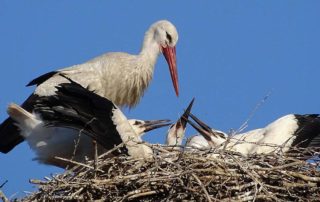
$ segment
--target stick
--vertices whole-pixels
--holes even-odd
[[[0,189],[0,199],[4,202],[10,202],[8,199]]]
[[[87,165],[82,163],[67,159],[59,157],[53,157],[56,159],[70,163],[76,165],[88,168],[94,170],[94,167]],[[98,170],[98,171],[103,172],[104,172],[103,170],[99,169]]]
[[[212,202],[212,201],[209,194],[203,184],[198,177],[194,174],[192,174],[192,175],[200,186],[201,186],[202,189],[205,194],[208,201],[208,202]]]

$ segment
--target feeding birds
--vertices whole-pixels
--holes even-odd
[[[39,97],[54,95],[56,90],[55,86],[69,81],[65,78],[58,75],[63,74],[83,86],[101,96],[110,100],[116,105],[120,107],[125,106],[134,107],[143,95],[152,78],[155,64],[160,53],[163,53],[168,63],[169,69],[176,95],[178,96],[179,92],[176,58],[176,46],[178,39],[178,34],[174,25],[170,22],[166,20],[161,20],[151,25],[145,34],[141,50],[138,55],[133,55],[121,52],[113,52],[104,54],[82,64],[76,65],[47,73],[31,81],[27,86],[37,85],[34,93],[20,106],[27,111],[32,112],[35,104]],[[20,134],[12,119],[8,117],[0,126],[0,150],[3,154],[8,152],[25,139]]]
[[[124,142],[124,146],[121,151],[137,158],[148,158],[152,153],[152,149],[142,143],[141,135],[146,132],[157,128],[169,125],[168,120],[163,120],[145,121],[132,119],[128,120],[118,107],[109,100],[100,96],[85,88],[70,79],[70,83],[63,83],[58,85],[55,95],[39,97],[34,107],[33,114],[12,103],[8,108],[8,114],[15,121],[21,132],[21,134],[26,140],[30,147],[36,152],[37,156],[36,160],[42,163],[53,165],[65,168],[69,164],[56,158],[57,157],[74,160],[78,162],[84,162],[86,158],[93,158],[94,150],[92,140],[96,140],[98,147],[98,154],[105,152]],[[113,154],[118,153],[116,150]]]
[[[245,155],[257,153],[258,154],[264,153],[265,154],[281,150],[283,152],[287,152],[294,147],[304,148],[313,147],[320,147],[320,116],[317,114],[305,114],[307,115],[290,114],[279,118],[266,126],[266,127],[257,129],[240,134],[236,134],[229,138],[226,133],[211,128],[191,113],[190,116],[195,122],[188,120],[188,121],[202,136],[197,135],[192,138],[188,146],[199,148],[223,148],[226,144],[226,149],[241,153]]]
[[[185,111],[177,121],[169,127],[166,138],[166,145],[172,146],[181,145],[185,134],[187,124],[187,120],[189,115],[191,111],[192,106],[194,101],[194,97],[192,100]]]

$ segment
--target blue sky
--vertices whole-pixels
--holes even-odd
[[[1,0],[0,5],[0,65],[1,69],[0,80],[0,120],[7,118],[6,107],[10,102],[21,103],[33,91],[33,87],[24,87],[30,80],[46,72],[80,63],[109,51],[139,52],[145,31],[154,22],[161,19],[167,19],[176,25],[179,35],[177,50],[178,68],[180,84],[180,97],[175,96],[166,62],[163,57],[159,58],[151,85],[137,108],[123,111],[131,118],[150,119],[177,119],[192,98],[196,97],[193,112],[211,126],[221,130],[237,129],[248,117],[257,104],[271,91],[269,98],[256,112],[250,121],[247,129],[261,127],[283,115],[291,113],[320,113],[319,77],[320,73],[320,28],[319,24],[320,14],[320,1],[210,1],[176,1],[164,0],[160,2],[148,1],[84,1],[80,0],[60,1],[23,1]],[[34,154],[24,142],[6,155],[0,154],[0,183],[9,180],[2,190],[9,196],[22,196],[24,191],[32,191],[33,187],[28,183],[28,179],[33,178],[41,179],[63,170],[54,167],[41,165],[32,160]],[[156,143],[164,143],[166,128],[145,136],[145,140]],[[188,136],[196,133],[190,127],[186,130]]]

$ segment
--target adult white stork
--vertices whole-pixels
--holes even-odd
[[[39,96],[47,96],[54,95],[56,90],[54,86],[69,81],[58,75],[62,73],[78,83],[99,95],[108,99],[118,106],[125,106],[134,107],[139,101],[152,78],[155,64],[160,53],[163,53],[168,63],[171,76],[177,97],[179,93],[176,63],[176,46],[178,39],[178,34],[174,25],[165,19],[152,24],[145,34],[141,52],[137,55],[131,55],[126,53],[120,52],[107,53],[97,57],[82,64],[76,65],[70,67],[47,73],[31,81],[27,86],[36,85],[37,87],[32,95],[22,104],[22,108],[30,112],[32,111],[35,103]],[[11,118],[7,118],[0,126],[0,152],[7,153],[18,144],[24,140]]]
[[[192,100],[185,111],[177,121],[169,127],[166,138],[166,145],[172,146],[181,145],[184,137],[186,128],[187,122],[188,117],[191,111],[192,106],[194,101],[194,97]]]
[[[320,147],[320,118],[318,114],[310,114],[304,115],[292,114],[286,115],[267,125],[266,127],[257,129],[240,134],[233,135],[229,140],[226,133],[211,128],[192,114],[189,114],[198,125],[188,119],[188,122],[203,136],[194,136],[189,143],[189,146],[200,148],[222,148],[226,144],[226,149],[239,152],[245,155],[257,153],[258,154],[276,152],[276,151],[287,152],[294,147],[304,148],[311,147]]]
[[[70,164],[54,157],[60,157],[80,162],[84,162],[86,158],[92,159],[94,153],[93,140],[97,140],[98,155],[109,150],[124,142],[124,147],[112,153],[114,155],[123,152],[137,158],[149,158],[152,154],[152,149],[142,143],[141,135],[146,132],[164,126],[168,126],[168,120],[143,121],[134,119],[128,120],[118,107],[109,100],[94,93],[84,88],[70,79],[70,83],[64,83],[60,84],[56,87],[57,91],[54,95],[48,96],[41,96],[37,100],[32,113],[27,111],[15,104],[8,105],[8,113],[15,122],[29,145],[36,153],[39,162],[64,168]]]

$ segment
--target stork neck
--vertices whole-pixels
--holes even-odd
[[[170,146],[179,145],[181,145],[183,137],[183,134],[181,133],[184,133],[183,129],[179,129],[174,131],[171,130],[168,132],[166,140],[166,144]],[[180,130],[182,131],[177,131]]]
[[[147,32],[146,32],[142,48],[139,55],[141,58],[142,59],[151,66],[154,67],[154,66],[161,51],[160,48],[159,44],[154,40],[153,35],[150,30]]]
[[[214,144],[214,146],[218,146],[225,142],[227,139],[227,137],[224,138],[222,137],[211,136],[211,139]]]

